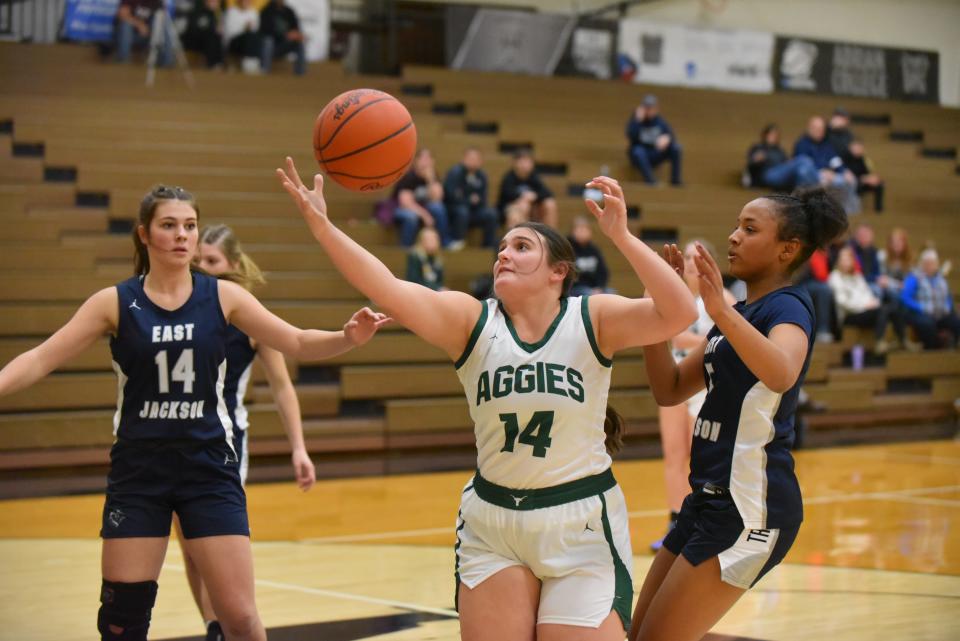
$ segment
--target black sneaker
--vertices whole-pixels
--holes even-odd
[[[218,621],[215,620],[208,623],[205,641],[225,641],[225,637],[221,627]]]

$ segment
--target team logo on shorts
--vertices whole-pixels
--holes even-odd
[[[115,528],[120,526],[123,521],[127,518],[125,514],[119,509],[113,509],[108,515],[107,519],[110,525]]]
[[[511,497],[515,502],[516,507],[519,507],[520,505],[527,497],[526,495],[518,497],[513,495],[510,495]]]

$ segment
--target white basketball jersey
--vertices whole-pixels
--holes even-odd
[[[463,355],[456,363],[457,373],[464,388],[474,424],[478,451],[478,470],[486,480],[505,487],[523,489],[550,487],[603,472],[611,466],[611,459],[605,448],[604,423],[612,365],[599,351],[589,316],[587,297],[562,298],[559,314],[539,342],[532,344],[521,342],[507,314],[495,299],[487,300]]]

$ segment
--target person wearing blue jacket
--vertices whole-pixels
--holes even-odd
[[[626,136],[629,142],[628,155],[630,161],[642,174],[646,183],[652,185],[658,184],[653,169],[665,160],[671,160],[671,183],[676,186],[682,185],[681,174],[681,164],[682,150],[671,127],[659,113],[658,101],[655,95],[648,94],[629,119],[626,128]]]
[[[901,294],[901,301],[906,311],[907,322],[913,327],[925,349],[936,349],[941,347],[940,331],[945,330],[950,333],[950,347],[956,347],[960,333],[960,319],[956,312],[946,279],[940,271],[939,257],[935,249],[926,249],[921,255],[918,268],[906,277]]]
[[[821,116],[814,116],[809,119],[805,134],[796,141],[794,148],[794,158],[807,157],[811,159],[820,176],[820,184],[826,188],[833,188],[848,214],[860,212],[860,203],[856,193],[857,183],[856,177],[850,169],[846,167],[838,152],[826,137],[826,123]]]

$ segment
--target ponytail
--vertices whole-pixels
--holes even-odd
[[[236,266],[233,271],[219,277],[237,283],[249,291],[266,283],[265,277],[262,271],[250,257],[243,252],[239,242],[233,230],[227,225],[219,224],[205,227],[201,232],[199,242],[217,247],[223,252],[224,256],[230,264]]]
[[[845,232],[848,227],[847,215],[837,200],[820,187],[795,190],[791,195],[775,194],[765,197],[773,203],[779,222],[779,232],[778,237],[780,241],[799,240],[802,248],[789,268],[791,272],[806,261],[816,249],[824,247]]]
[[[606,435],[605,442],[605,447],[608,454],[614,454],[620,451],[623,446],[623,437],[625,430],[625,422],[622,416],[612,407],[608,405],[606,409],[606,414],[604,422],[604,431]]]

